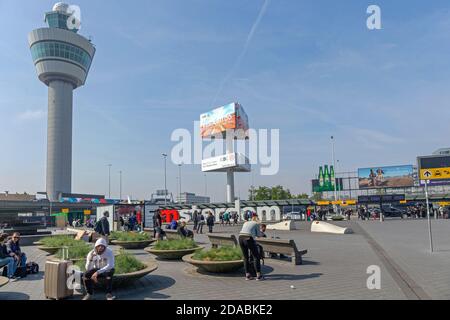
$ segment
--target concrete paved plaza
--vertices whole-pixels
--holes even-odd
[[[308,249],[308,254],[304,258],[304,265],[294,266],[288,261],[266,259],[263,270],[268,280],[261,282],[243,280],[243,272],[226,276],[199,274],[194,267],[181,261],[166,261],[156,260],[159,266],[157,270],[129,287],[114,291],[117,299],[172,299],[189,300],[194,299],[217,300],[258,299],[264,300],[281,299],[366,299],[450,299],[450,271],[448,267],[450,260],[450,220],[433,221],[437,253],[429,254],[427,225],[425,220],[389,220],[382,223],[375,221],[362,221],[340,222],[341,225],[350,225],[356,233],[348,235],[313,234],[309,231],[310,227],[309,223],[301,222],[301,230],[268,232],[268,236],[277,236],[283,239],[294,239],[299,249]],[[21,299],[45,300],[43,289],[43,270],[37,275],[30,275],[25,279],[12,283],[0,288],[0,300]],[[381,290],[371,290],[367,289],[367,268],[373,265],[379,266],[381,270]],[[46,254],[35,247],[23,247],[30,261],[35,261],[44,269]],[[217,226],[214,232],[238,234],[240,227],[224,227]],[[155,259],[143,250],[134,250],[133,252],[140,260]],[[201,243],[208,244],[207,235],[200,235],[195,239]],[[97,293],[97,299],[104,299],[103,293]],[[76,294],[73,299],[80,299],[82,295]]]

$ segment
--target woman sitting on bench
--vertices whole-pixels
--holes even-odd
[[[181,237],[184,238],[192,238],[194,237],[194,233],[190,230],[188,230],[186,226],[186,222],[184,221],[180,221],[182,222],[178,223],[178,227],[177,230]]]

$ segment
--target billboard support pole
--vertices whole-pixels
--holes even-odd
[[[428,185],[428,180],[425,180],[425,194],[426,198],[427,214],[428,225],[429,233],[430,248],[430,252],[433,253],[433,246],[432,231],[431,226],[430,211],[429,204]]]
[[[235,199],[234,192],[234,173],[232,168],[231,168],[227,170],[227,202],[230,203],[234,203]],[[226,148],[227,154],[233,153],[233,143],[234,145],[233,137],[229,131],[230,130],[227,130],[226,137]]]

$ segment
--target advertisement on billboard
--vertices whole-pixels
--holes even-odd
[[[335,174],[334,167],[326,165],[319,167],[319,174],[317,179],[312,179],[312,188],[313,192],[326,192],[337,191],[343,191],[343,178],[336,179]],[[336,183],[336,188],[335,186]]]
[[[450,185],[450,156],[445,156],[439,155],[437,156],[432,156],[418,157],[418,164],[420,181],[420,185],[423,186],[425,185],[425,179],[429,181],[428,186],[439,186]]]
[[[313,179],[312,182],[312,191],[315,192],[329,192],[334,191],[334,186],[331,186],[331,183],[327,185],[324,185],[320,186],[320,180],[318,179]],[[336,183],[336,191],[341,191],[344,189],[343,186],[343,179],[341,178],[337,178],[335,179]]]
[[[358,169],[359,189],[385,188],[395,188],[410,187],[414,186],[414,182],[413,165],[403,165],[401,166],[392,166],[378,167],[362,168]]]
[[[229,154],[202,160],[202,172],[223,172],[229,169],[233,169],[233,171],[238,172],[249,172],[251,168],[249,160],[245,155],[237,153],[229,153]]]
[[[200,116],[200,130],[202,138],[206,138],[226,132],[227,130],[240,129],[244,131],[244,139],[249,128],[248,117],[244,110],[242,106],[237,103],[233,103],[217,108],[209,112],[205,113]]]

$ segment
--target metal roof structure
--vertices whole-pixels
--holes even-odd
[[[306,206],[315,205],[314,201],[307,199],[290,199],[288,200],[276,200],[254,201],[240,201],[241,208],[249,207],[274,206],[293,206],[299,205]],[[165,209],[172,210],[187,210],[192,209],[193,206],[199,209],[216,209],[221,208],[226,209],[231,208],[235,208],[235,203],[230,203],[223,202],[219,203],[213,203],[192,205],[182,204],[172,204],[164,206],[160,206]]]

